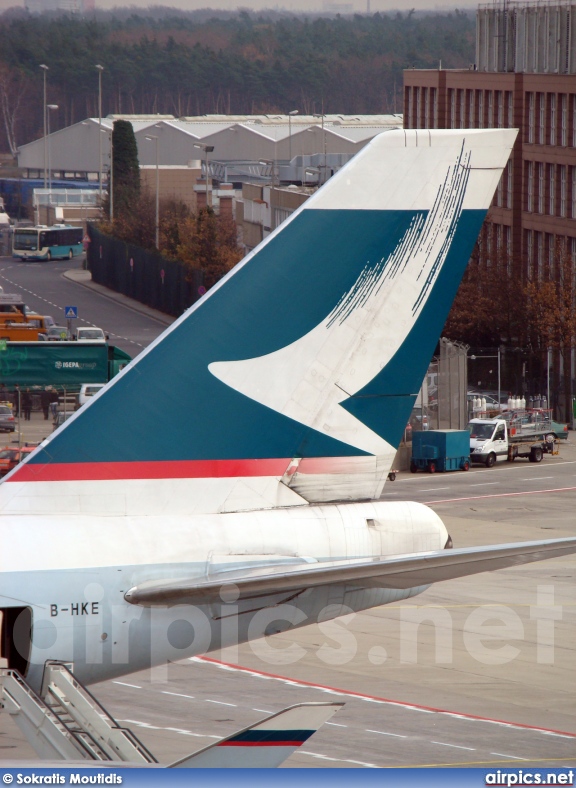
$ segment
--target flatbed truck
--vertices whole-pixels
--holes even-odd
[[[498,460],[513,461],[517,458],[525,458],[534,463],[541,462],[545,453],[554,453],[558,438],[552,430],[550,420],[541,419],[531,422],[529,416],[510,421],[502,418],[474,418],[467,424],[470,435],[470,463],[483,464],[492,468]]]

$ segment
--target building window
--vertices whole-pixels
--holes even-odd
[[[425,128],[429,128],[429,91],[427,88],[423,88],[424,110],[423,124],[422,127]]]
[[[509,226],[504,226],[504,248],[506,259],[506,266],[509,274],[511,272],[512,264],[512,260],[511,229]]]
[[[494,128],[494,91],[488,91],[488,111],[487,128]]]
[[[501,129],[504,125],[504,95],[503,91],[496,91],[497,115],[497,127]]]
[[[506,91],[507,105],[507,125],[510,129],[514,127],[514,122],[513,91]]]
[[[529,279],[531,279],[532,275],[534,260],[533,238],[533,234],[531,230],[527,230],[525,238],[526,238],[526,252],[528,268],[527,274]]]
[[[503,193],[503,182],[505,177],[505,173],[503,173],[498,183],[494,199],[494,205],[501,207],[503,203],[502,199]]]
[[[474,91],[469,89],[468,94],[468,123],[470,128],[475,128],[475,115],[474,108],[475,110],[474,101]]]
[[[556,94],[550,94],[550,114],[549,112],[550,120],[550,145],[557,145],[557,124],[556,101]]]
[[[568,128],[568,97],[566,94],[562,94],[560,98],[560,115],[561,137],[561,141],[560,143],[563,147],[567,146]]]
[[[556,188],[555,167],[554,163],[548,166],[549,172],[549,214],[553,216],[555,215],[555,192]]]
[[[560,165],[560,217],[566,217],[567,213],[567,185],[568,187],[567,178],[567,165]]]
[[[432,112],[430,125],[433,129],[438,127],[438,115],[437,96],[437,92],[436,88],[430,88],[430,102]]]
[[[416,87],[415,90],[416,117],[415,128],[421,128],[421,91],[419,87]]]
[[[460,115],[459,122],[460,128],[467,128],[466,121],[466,117],[465,90],[459,90],[460,98],[459,104],[460,108]]]
[[[544,238],[542,232],[535,232],[536,262],[535,278],[540,281],[542,271],[544,255]]]
[[[544,195],[545,191],[544,174],[544,167],[543,163],[537,163],[538,181],[538,210],[537,212],[541,214],[544,213]]]
[[[528,143],[535,143],[535,93],[529,93],[528,110]]]
[[[456,98],[454,89],[449,89],[448,93],[449,95],[450,117],[450,128],[457,128],[456,123]]]
[[[532,213],[534,209],[534,162],[529,161],[527,165],[527,210]]]
[[[546,260],[547,274],[549,278],[552,278],[554,270],[554,262],[555,242],[555,238],[553,234],[546,233]]]
[[[576,95],[572,95],[572,147],[576,147]]]
[[[479,90],[478,93],[478,128],[484,128],[484,90]]]
[[[572,173],[571,184],[572,188],[571,193],[571,218],[576,218],[576,167],[571,167]]]
[[[509,160],[507,166],[508,169],[507,174],[507,187],[506,204],[506,208],[510,209],[512,208],[513,194],[513,164],[512,160]]]
[[[571,238],[570,241],[570,248],[571,256],[573,263],[576,263],[576,238]]]
[[[538,131],[538,144],[545,144],[545,93],[539,93],[539,108]]]

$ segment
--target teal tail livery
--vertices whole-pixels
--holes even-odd
[[[2,511],[82,512],[102,508],[102,490],[106,490],[108,514],[228,512],[320,502],[378,498],[517,131],[508,129],[480,131],[391,131],[380,135],[177,322],[98,397],[41,448],[7,480],[6,494],[0,497]]]
[[[46,660],[72,663],[78,680],[91,683],[417,595],[435,582],[576,552],[576,538],[456,549],[438,515],[423,504],[377,500],[480,227],[517,134],[513,129],[439,131],[389,131],[377,137],[146,350],[0,483],[0,604],[2,657],[34,687],[40,686]]]

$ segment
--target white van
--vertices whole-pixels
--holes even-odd
[[[86,402],[103,388],[107,384],[103,383],[93,383],[89,384],[82,384],[78,398],[78,402],[79,406],[86,404]]]
[[[75,338],[79,342],[106,342],[108,337],[104,333],[103,329],[91,326],[93,327],[81,327],[77,328]]]

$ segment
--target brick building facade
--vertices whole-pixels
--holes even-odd
[[[503,253],[516,260],[521,260],[524,276],[540,278],[544,269],[550,264],[559,244],[564,244],[576,258],[576,75],[493,72],[470,70],[408,70],[404,72],[404,120],[406,128],[479,128],[514,127],[520,130],[512,156],[503,175],[483,228],[480,244],[483,256],[490,258]]]
[[[467,69],[405,70],[404,75],[404,124],[406,128],[519,128],[519,135],[480,234],[476,251],[481,264],[498,266],[519,289],[528,281],[563,281],[562,262],[576,261],[576,2],[565,0],[544,4],[507,1],[479,7],[477,17],[476,62]],[[571,400],[576,391],[576,355],[574,337],[567,348],[563,339],[563,352],[551,353],[554,395],[552,399],[558,413],[568,420],[572,414]],[[546,385],[548,358],[546,347],[539,352],[521,351],[533,371],[531,380],[526,379],[526,364],[514,379],[519,392]],[[508,340],[515,345],[512,335]]]

